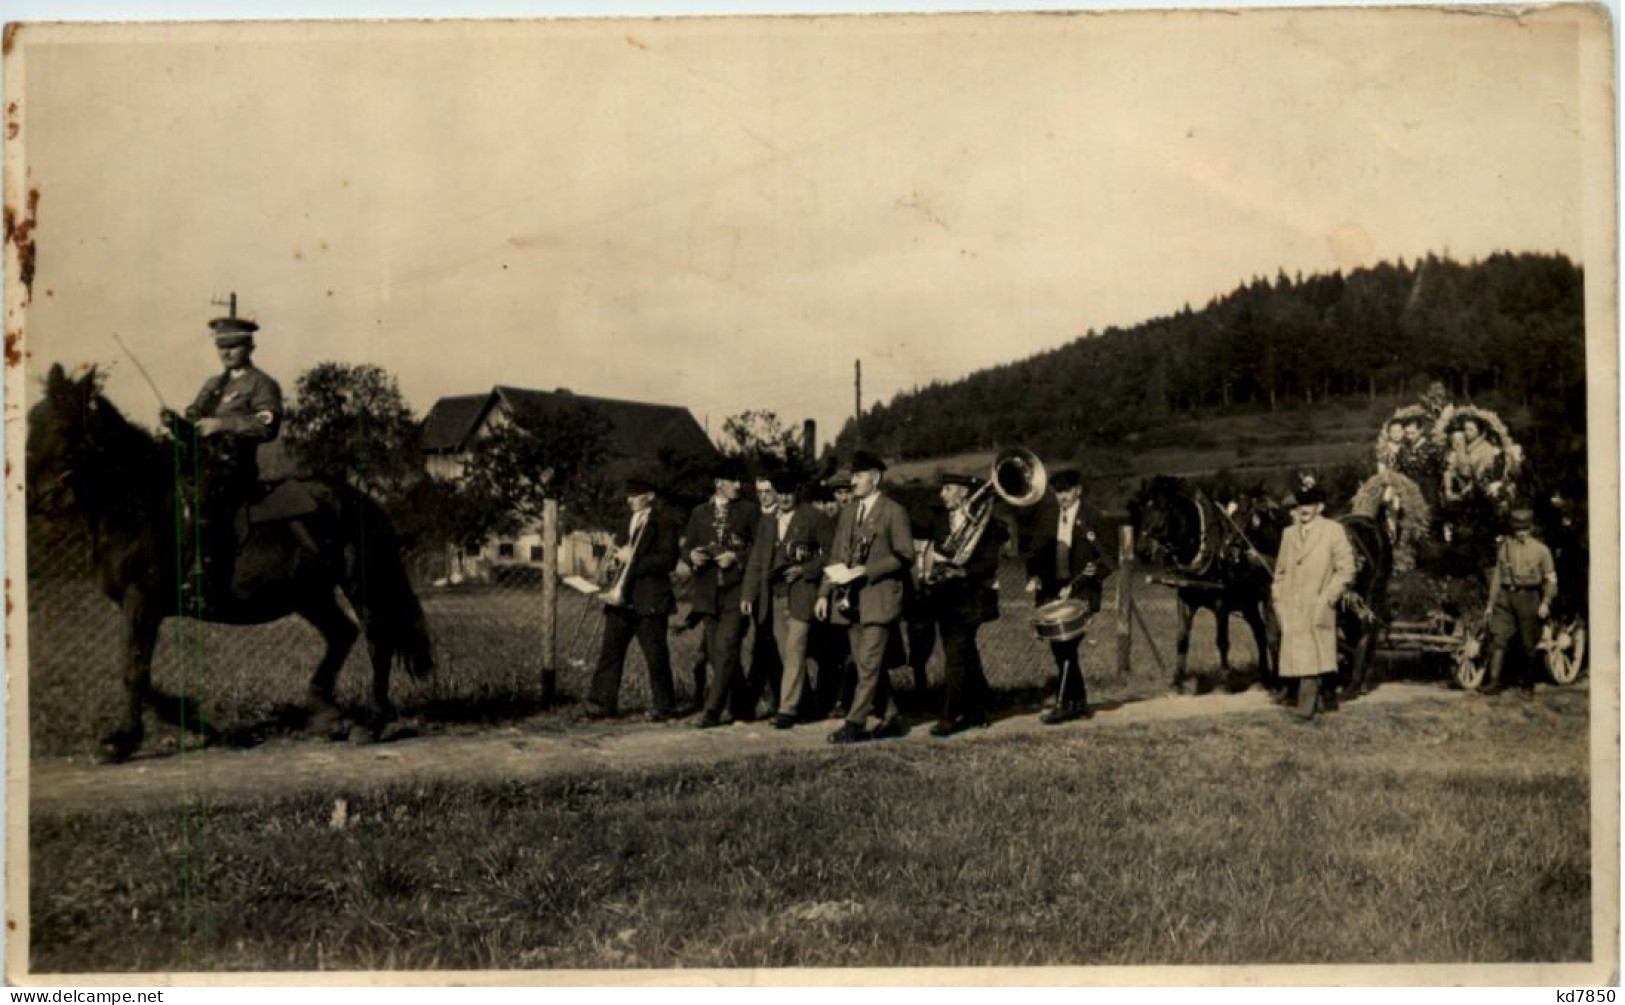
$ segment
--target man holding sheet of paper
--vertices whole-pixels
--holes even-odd
[[[905,578],[912,566],[914,553],[910,524],[905,508],[880,492],[885,464],[874,455],[860,450],[852,460],[853,502],[842,509],[814,611],[816,618],[847,626],[859,680],[843,726],[830,736],[830,743],[841,744],[904,735],[906,728],[890,689],[883,662],[890,628],[901,616]],[[866,727],[871,712],[880,720],[873,732]]]

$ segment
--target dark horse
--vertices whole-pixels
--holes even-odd
[[[1159,580],[1176,588],[1179,629],[1175,672],[1171,688],[1182,691],[1188,678],[1187,661],[1192,624],[1199,609],[1214,612],[1221,671],[1228,681],[1233,673],[1228,659],[1230,615],[1239,614],[1251,628],[1259,658],[1259,678],[1272,689],[1276,686],[1272,649],[1266,627],[1272,578],[1270,563],[1278,547],[1280,532],[1275,520],[1261,511],[1232,514],[1221,508],[1207,494],[1172,476],[1157,476],[1144,483],[1128,506],[1140,556],[1163,565],[1167,572]]]
[[[1374,516],[1347,514],[1336,518],[1348,536],[1355,557],[1355,574],[1340,603],[1337,617],[1339,658],[1336,685],[1344,698],[1353,697],[1368,690],[1372,650],[1388,616],[1387,590],[1393,571],[1393,542],[1389,535],[1387,507],[1385,503]]]
[[[121,720],[101,742],[102,758],[121,762],[138,750],[143,738],[143,708],[149,702],[162,713],[166,706],[151,682],[151,661],[163,619],[194,614],[182,605],[178,532],[175,447],[132,425],[101,395],[95,370],[75,381],[54,365],[46,379],[45,396],[29,414],[27,459],[31,509],[64,498],[84,524],[104,593],[119,606],[124,620],[122,655],[127,700]],[[252,523],[240,543],[238,563],[246,571],[242,594],[211,605],[204,620],[241,625],[264,624],[296,613],[318,629],[326,648],[311,680],[308,697],[311,731],[334,734],[344,725],[335,701],[335,679],[360,631],[339,603],[334,589],[341,588],[362,621],[374,670],[370,702],[358,729],[363,738],[394,718],[388,695],[391,666],[398,660],[411,674],[426,675],[433,665],[427,625],[400,558],[398,542],[380,506],[347,485],[304,484],[317,509],[303,518],[307,533],[297,534],[284,522]],[[186,722],[212,738],[218,735],[200,718]]]

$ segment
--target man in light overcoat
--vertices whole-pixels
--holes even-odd
[[[1293,523],[1284,534],[1276,562],[1272,593],[1281,633],[1279,673],[1283,679],[1299,679],[1296,713],[1304,722],[1313,718],[1320,705],[1320,678],[1337,671],[1337,609],[1340,598],[1353,579],[1355,568],[1353,549],[1342,525],[1323,517],[1325,491],[1313,486],[1302,489],[1289,500]]]

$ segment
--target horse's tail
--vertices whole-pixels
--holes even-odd
[[[350,488],[342,493],[341,515],[346,537],[346,573],[342,586],[361,619],[370,644],[387,647],[398,664],[414,677],[426,677],[434,668],[432,645],[426,617],[415,593],[401,555],[399,540],[385,512],[372,498]]]

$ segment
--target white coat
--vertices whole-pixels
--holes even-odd
[[[1355,568],[1354,552],[1342,525],[1318,515],[1306,525],[1294,524],[1285,531],[1277,558],[1272,593],[1281,631],[1279,673],[1285,677],[1305,677],[1335,672],[1337,668],[1336,603],[1353,579]]]

